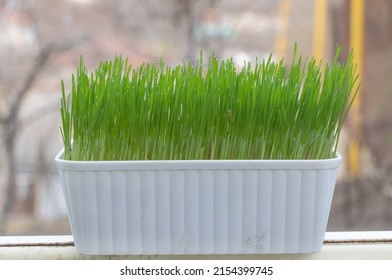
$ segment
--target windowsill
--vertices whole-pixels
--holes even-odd
[[[363,231],[359,232],[327,232],[325,238],[324,245],[321,252],[313,254],[292,254],[270,255],[213,255],[157,255],[149,256],[145,255],[125,256],[95,256],[81,255],[77,253],[74,247],[72,236],[6,236],[0,237],[0,259],[85,259],[133,259],[137,260],[146,259],[157,260],[164,259],[168,260],[173,259],[241,259],[285,259],[308,260],[325,260],[329,259],[333,260],[346,259],[392,259],[392,231],[386,231],[370,232]]]

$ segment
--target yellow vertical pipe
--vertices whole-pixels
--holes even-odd
[[[288,41],[288,27],[290,12],[291,10],[292,0],[281,0],[279,5],[278,18],[278,30],[276,40],[275,42],[274,53],[277,58],[280,58],[285,55],[287,49]]]
[[[324,54],[325,43],[326,31],[327,7],[327,0],[316,0],[315,5],[314,21],[313,40],[313,53],[315,58],[319,60],[323,58]]]
[[[364,0],[351,0],[350,17],[350,45],[354,50],[355,57],[353,62],[357,64],[357,70],[359,74],[362,73],[363,67],[363,56],[364,34]],[[362,121],[360,112],[361,102],[361,92],[358,92],[351,109],[352,123],[352,136],[349,143],[348,157],[349,171],[352,178],[354,179],[358,178],[360,171],[360,140],[362,125]]]

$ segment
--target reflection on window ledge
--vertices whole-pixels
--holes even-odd
[[[174,255],[148,256],[144,255],[126,256],[93,256],[81,255],[77,253],[74,247],[72,236],[6,236],[0,237],[0,259],[134,259],[138,260],[145,259],[158,260],[169,259],[204,259],[208,260],[221,259],[295,259],[300,260],[355,259],[392,259],[392,231],[363,231],[359,232],[326,232],[324,244],[321,252],[313,254],[292,254],[270,255]]]

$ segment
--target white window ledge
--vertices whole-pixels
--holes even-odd
[[[72,236],[6,236],[0,237],[0,259],[14,260],[17,259],[94,259],[131,259],[142,260],[151,259],[156,260],[185,259],[254,259],[287,259],[308,260],[349,259],[353,260],[364,259],[368,260],[373,259],[392,259],[392,231],[380,231],[376,232],[326,232],[324,244],[321,252],[313,254],[292,254],[270,255],[158,255],[148,256],[144,255],[130,256],[95,256],[81,255],[76,252],[73,241]]]

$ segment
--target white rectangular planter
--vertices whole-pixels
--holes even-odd
[[[124,255],[147,254],[253,254],[280,253],[310,253],[320,251],[323,243],[339,165],[342,157],[324,160],[248,160],[156,161],[121,161],[83,162],[62,160],[62,152],[55,158],[59,171],[76,248],[79,253],[86,254]]]

